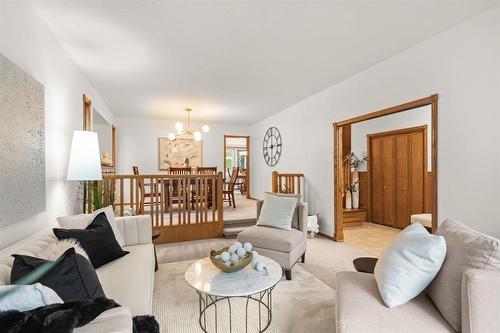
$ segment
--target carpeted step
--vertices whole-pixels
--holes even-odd
[[[248,226],[242,226],[228,227],[224,228],[223,233],[224,237],[227,238],[236,238],[239,233],[252,226],[250,225],[251,226],[246,225]]]
[[[256,223],[256,218],[244,218],[246,219],[229,220],[225,220],[224,222],[224,226],[227,227],[246,226],[251,225],[255,225]]]

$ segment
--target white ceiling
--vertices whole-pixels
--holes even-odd
[[[193,107],[193,120],[237,124],[252,124],[375,64],[490,7],[495,1],[443,1],[439,0],[417,1],[354,1],[197,1],[119,0],[92,1],[80,0],[31,0],[32,5],[61,43],[69,55],[93,83],[114,113],[121,115],[184,119],[183,109],[187,106]]]

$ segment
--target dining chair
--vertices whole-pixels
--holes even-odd
[[[200,174],[217,174],[217,167],[197,167],[197,173]]]
[[[144,206],[151,206],[155,205],[160,204],[161,197],[161,193],[160,193],[158,188],[157,183],[147,183],[141,178],[137,178],[137,190],[139,191],[141,199],[140,200],[140,205],[138,214],[144,214]],[[138,166],[133,166],[133,175],[140,175]],[[145,188],[149,188],[148,192]],[[159,199],[160,200],[154,200],[152,199]]]
[[[229,182],[225,182],[224,185],[225,185],[225,189],[223,191],[223,201],[228,202],[230,206],[233,206],[233,208],[236,208],[235,202],[234,191],[235,186],[238,176],[239,172],[239,168],[235,167],[234,167],[231,173],[231,177]]]
[[[170,167],[168,171],[169,174],[182,175],[187,175],[191,174],[191,167]]]

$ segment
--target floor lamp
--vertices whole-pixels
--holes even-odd
[[[73,136],[68,167],[67,180],[72,181],[83,181],[84,188],[83,191],[83,213],[86,213],[87,181],[91,181],[102,180],[102,176],[98,137],[97,133],[89,131],[74,131]]]

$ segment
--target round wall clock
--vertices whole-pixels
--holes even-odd
[[[269,166],[275,166],[278,162],[280,158],[282,150],[282,140],[281,135],[279,131],[276,127],[270,127],[267,131],[264,137],[263,144],[263,153],[264,159]]]

